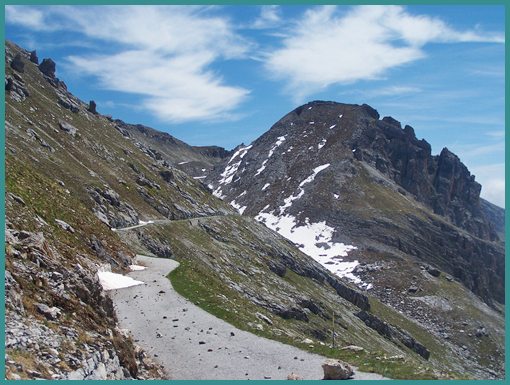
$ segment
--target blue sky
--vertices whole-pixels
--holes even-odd
[[[52,57],[57,63],[57,76],[65,81],[70,91],[85,101],[96,100],[100,112],[133,123],[141,123],[168,132],[192,145],[218,145],[231,149],[242,142],[249,143],[266,131],[282,116],[300,104],[317,99],[372,105],[383,117],[388,115],[414,127],[417,136],[430,142],[435,154],[445,146],[456,153],[483,185],[482,196],[504,208],[504,140],[505,136],[504,79],[505,70],[504,51],[504,6],[246,6],[6,6],[6,38],[28,49],[37,49],[39,58]]]

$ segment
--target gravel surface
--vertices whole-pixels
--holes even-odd
[[[112,296],[121,327],[130,330],[136,342],[164,366],[172,379],[194,380],[247,379],[255,380],[270,379],[286,379],[289,374],[293,372],[304,379],[317,380],[322,378],[323,372],[321,366],[326,358],[240,330],[204,311],[176,293],[166,275],[178,266],[178,262],[172,260],[138,256],[136,260],[137,264],[147,266],[146,270],[129,273],[132,278],[145,282],[145,284],[111,291]],[[377,374],[359,372],[355,370],[354,379],[373,380],[385,378]]]

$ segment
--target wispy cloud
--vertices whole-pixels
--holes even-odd
[[[363,6],[351,8],[347,13],[339,14],[337,6],[324,6],[308,10],[287,32],[281,42],[282,46],[267,54],[265,66],[268,72],[278,79],[286,81],[286,90],[298,101],[333,84],[346,84],[361,80],[374,79],[381,77],[390,69],[410,63],[427,56],[423,48],[427,43],[480,42],[504,43],[504,35],[473,30],[460,31],[453,29],[440,19],[427,16],[410,14],[402,6]]]
[[[265,5],[261,7],[260,14],[258,18],[250,25],[250,28],[257,29],[261,29],[274,28],[280,25],[281,21],[280,6],[276,5]]]
[[[236,33],[227,18],[214,15],[209,8],[169,6],[122,6],[80,7],[60,6],[46,7],[8,6],[6,16],[7,22],[19,24],[36,31],[57,30],[76,32],[104,45],[109,44],[113,54],[79,54],[67,58],[79,73],[99,78],[101,88],[141,95],[140,105],[154,114],[163,121],[178,122],[228,118],[247,97],[249,90],[227,84],[221,75],[211,69],[213,64],[223,60],[244,58],[251,44]],[[28,20],[22,17],[25,13],[29,15]]]

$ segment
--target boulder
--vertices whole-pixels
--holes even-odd
[[[94,114],[97,114],[97,110],[96,109],[97,105],[96,105],[95,101],[92,100],[89,102],[88,111]]]
[[[60,129],[74,136],[77,132],[78,131],[77,128],[72,125],[71,124],[64,121],[59,121],[59,125]]]
[[[75,231],[73,227],[64,221],[57,219],[55,219],[55,222],[63,229],[70,232],[70,233],[74,233]]]
[[[40,303],[36,303],[35,306],[38,312],[46,317],[47,319],[52,320],[56,320],[61,315],[61,311],[59,308],[55,307],[50,307],[44,304]]]
[[[364,351],[364,348],[359,346],[353,345],[347,345],[349,346],[342,347],[341,350],[348,350],[356,352],[359,352]]]
[[[293,372],[292,372],[287,376],[287,380],[303,380],[303,378]]]
[[[19,53],[15,55],[15,56],[12,60],[10,65],[12,69],[13,69],[18,72],[23,73],[24,73],[24,68],[25,64],[20,53]]]
[[[345,380],[350,378],[354,373],[352,367],[346,363],[339,360],[331,359],[327,359],[322,365],[324,373],[324,380]]]
[[[51,58],[45,58],[38,67],[41,72],[45,75],[53,79],[55,78],[56,64]]]
[[[427,266],[426,271],[431,275],[435,277],[439,277],[441,274],[440,270],[431,266]]]
[[[37,65],[39,64],[39,60],[37,55],[36,50],[34,50],[30,52],[30,58],[29,60],[33,63]]]

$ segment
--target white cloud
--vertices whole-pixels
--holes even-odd
[[[423,45],[432,42],[446,43],[455,42],[485,42],[504,43],[503,34],[488,34],[476,31],[456,31],[439,19],[427,16],[413,15],[400,6],[362,6],[354,7],[342,15],[338,15],[338,8],[334,6],[324,6],[310,9],[287,32],[282,41],[282,47],[268,53],[265,64],[267,71],[275,77],[286,81],[288,91],[298,100],[333,84],[346,83],[381,77],[387,70],[413,62],[425,56]]]
[[[212,15],[207,8],[185,6],[117,6],[83,7],[60,6],[32,8],[23,7],[9,7],[8,18],[13,15],[9,22],[21,24],[34,30],[44,30],[48,24],[59,30],[77,32],[103,46],[109,45],[118,51],[113,54],[95,54],[85,53],[68,57],[69,64],[73,65],[77,72],[99,78],[101,88],[141,95],[140,105],[164,121],[177,122],[228,118],[249,94],[248,90],[226,84],[220,74],[211,70],[211,65],[221,60],[236,59],[245,57],[250,44],[234,32],[234,28],[226,18]],[[27,12],[35,14],[31,23],[22,22],[20,13]]]
[[[422,91],[419,87],[409,86],[390,86],[371,90],[366,93],[367,98],[368,97],[391,96],[396,96],[406,94],[414,93],[418,93]]]
[[[260,16],[255,20],[251,26],[251,28],[258,29],[264,29],[277,27],[281,23],[280,8],[278,5],[265,5],[261,7]]]
[[[497,163],[495,164],[487,165],[475,167],[471,170],[474,175],[476,175],[476,179],[482,186],[481,196],[485,199],[501,207],[505,207],[505,163]]]

